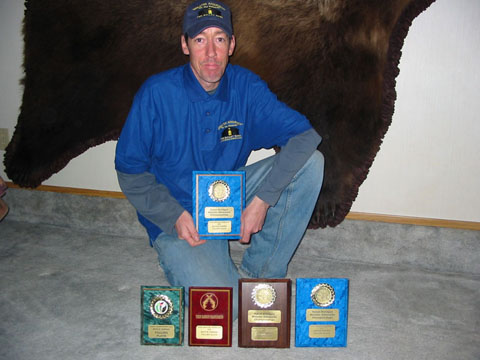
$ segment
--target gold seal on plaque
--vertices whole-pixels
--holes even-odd
[[[201,297],[200,302],[200,304],[202,308],[206,311],[212,311],[216,309],[218,305],[219,301],[217,297],[214,293],[206,293]]]
[[[218,202],[222,202],[226,200],[230,195],[230,188],[228,184],[224,181],[220,180],[217,180],[210,184],[208,191],[210,198],[214,201]]]
[[[164,295],[158,295],[153,297],[149,305],[150,311],[153,316],[158,319],[165,319],[169,317],[173,312],[173,305],[171,301],[168,296]]]
[[[273,305],[276,299],[276,294],[275,290],[271,285],[262,283],[258,285],[253,288],[251,296],[254,304],[262,308],[267,308]]]
[[[312,300],[317,306],[324,307],[331,305],[334,302],[335,298],[335,293],[333,287],[332,288],[329,284],[323,283],[314,287],[311,293],[311,298]]]

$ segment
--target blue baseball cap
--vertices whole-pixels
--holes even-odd
[[[188,35],[188,37],[192,38],[196,36],[205,29],[211,27],[218,27],[225,31],[230,38],[233,33],[233,29],[231,19],[231,12],[228,6],[219,1],[196,1],[187,7],[183,21],[183,33]]]

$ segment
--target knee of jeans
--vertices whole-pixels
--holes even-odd
[[[316,171],[323,173],[324,166],[325,160],[323,155],[320,151],[316,150],[315,150],[313,154],[311,156],[308,161],[311,162],[312,162],[312,166],[316,169]]]
[[[317,150],[315,150],[315,151],[310,157],[305,164],[302,170],[305,173],[307,173],[309,178],[314,179],[323,179],[324,165],[325,162],[323,154]]]

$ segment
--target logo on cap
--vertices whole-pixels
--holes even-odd
[[[199,11],[198,10],[198,14],[197,18],[200,18],[206,16],[216,16],[220,18],[223,18],[221,11],[217,10],[219,9],[207,8],[209,9],[203,9]]]

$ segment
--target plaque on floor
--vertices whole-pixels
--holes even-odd
[[[214,239],[240,239],[241,216],[245,205],[245,171],[228,171],[224,172],[208,171],[205,172],[193,171],[193,217],[195,225],[201,239],[213,240]]]
[[[189,287],[189,346],[209,346],[228,347],[232,346],[232,305],[233,289],[230,287]]]
[[[348,296],[349,284],[348,279],[342,278],[298,278],[296,281],[296,309],[295,332],[295,346],[300,347],[345,347],[347,343]]]
[[[141,345],[183,345],[184,331],[184,287],[154,286],[141,286]]]
[[[290,348],[291,297],[291,279],[239,279],[239,287],[238,346],[243,347],[276,348]]]

